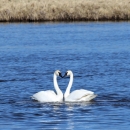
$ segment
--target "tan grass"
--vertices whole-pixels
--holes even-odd
[[[92,20],[96,21],[101,20],[130,20],[130,0],[0,0],[0,21],[82,21],[80,20],[87,21]]]

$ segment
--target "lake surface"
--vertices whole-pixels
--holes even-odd
[[[82,22],[76,23],[0,23],[0,129],[7,130],[25,129],[30,130],[60,129],[73,130],[81,130],[85,129],[94,130],[130,130],[130,22],[90,22],[86,23]],[[68,70],[72,70],[74,74],[74,82],[71,90],[81,89],[81,88],[93,91],[98,95],[92,102],[72,103],[39,103],[31,99],[31,96],[35,93],[42,90],[54,90],[53,83],[53,72],[58,69],[64,74]],[[58,82],[61,89],[64,93],[69,81],[69,77],[64,79],[58,78]]]

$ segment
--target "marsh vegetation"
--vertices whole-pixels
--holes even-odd
[[[0,0],[0,21],[87,21],[91,20],[94,21],[98,21],[103,20],[101,21],[114,20],[112,21],[119,20],[130,20],[130,0],[114,0],[116,1],[110,0],[62,0]]]

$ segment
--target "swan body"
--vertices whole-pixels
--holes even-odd
[[[89,101],[96,97],[96,94],[95,96],[94,92],[83,89],[78,89],[80,90],[76,90],[71,93],[70,94],[66,99],[65,97],[65,101],[69,101],[73,102],[77,101],[75,102],[80,101]]]
[[[76,90],[70,93],[70,90],[72,86],[73,80],[73,74],[71,70],[68,70],[65,75],[64,78],[66,76],[70,76],[70,80],[67,88],[65,92],[64,97],[65,101],[72,102],[78,102],[85,101],[89,101],[95,98],[97,95],[94,94],[94,92],[83,89]]]
[[[32,99],[37,100],[37,101],[42,103],[45,102],[62,102],[63,100],[63,94],[58,85],[57,80],[57,76],[61,76],[62,78],[61,72],[58,70],[57,69],[54,73],[53,79],[54,85],[54,87],[56,91],[56,93],[53,91],[52,90],[42,91],[35,93],[32,97]]]

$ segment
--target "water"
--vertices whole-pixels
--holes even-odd
[[[7,23],[6,24],[2,23],[0,25],[0,129],[8,130],[24,129],[33,130],[40,129],[38,130],[47,129],[60,129],[73,130],[77,129],[81,130],[85,129],[94,130],[129,130],[130,128],[130,68],[130,26],[129,22],[94,22],[86,23],[82,22],[80,23],[15,23],[11,24]],[[95,92],[98,96],[94,101],[78,103],[47,103],[41,104],[29,98],[35,93],[42,90],[54,90],[53,85],[53,74],[56,69],[60,69],[63,75],[69,68],[74,74],[74,81],[72,91],[81,88],[90,90]],[[58,77],[58,82],[61,89],[64,92],[69,81],[69,78],[62,79]]]

